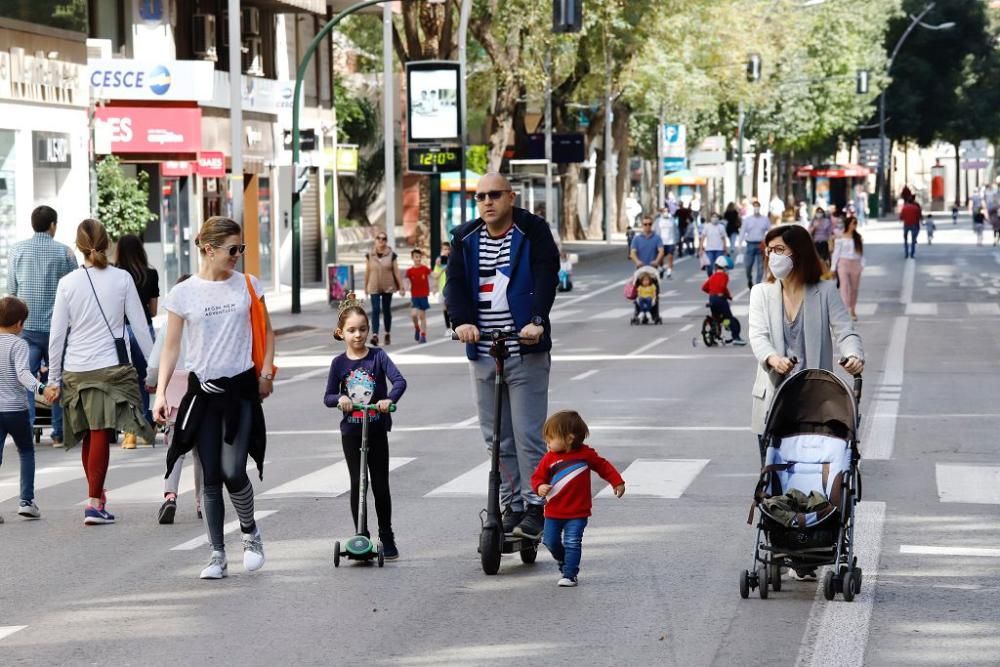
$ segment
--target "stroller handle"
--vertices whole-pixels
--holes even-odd
[[[862,396],[863,380],[862,374],[853,375],[854,381],[854,387],[853,387],[855,399],[859,404]],[[848,362],[849,358],[847,357],[842,357],[838,362],[842,367]]]
[[[369,410],[378,410],[378,404],[352,404],[353,409],[366,411]],[[394,403],[390,405],[389,412],[395,412],[398,406]]]

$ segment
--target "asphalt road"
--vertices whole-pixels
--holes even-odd
[[[459,345],[445,339],[439,314],[432,318],[431,344],[404,342],[412,331],[398,314],[391,354],[409,381],[391,434],[394,522],[402,557],[383,568],[332,565],[332,542],[353,534],[335,412],[322,406],[322,394],[330,358],[339,351],[321,312],[306,319],[317,327],[279,338],[280,383],[266,407],[270,435],[264,482],[254,483],[268,563],[257,574],[243,572],[237,533],[229,533],[230,577],[208,583],[197,578],[208,557],[190,489],[182,495],[176,524],[156,525],[165,449],[114,450],[107,492],[116,526],[83,527],[84,483],[78,453],[38,446],[37,499],[44,517],[34,522],[17,518],[17,453],[9,442],[0,476],[0,665],[321,665],[357,663],[394,665],[996,665],[1000,663],[1000,458],[997,448],[1000,353],[1000,252],[975,246],[968,223],[956,228],[941,223],[933,246],[919,245],[915,262],[903,261],[898,226],[886,223],[865,229],[867,265],[862,281],[859,325],[867,355],[862,452],[865,498],[859,509],[858,542],[867,584],[853,603],[825,601],[816,583],[790,582],[768,600],[739,598],[737,574],[750,563],[753,532],[745,521],[757,474],[757,446],[748,426],[754,361],[748,348],[707,348],[696,339],[704,309],[694,262],[685,259],[663,289],[664,325],[631,327],[620,284],[630,272],[622,254],[589,257],[577,270],[576,289],[557,300],[550,409],[574,408],[592,424],[592,445],[622,470],[628,485],[624,499],[608,497],[595,476],[594,515],[586,531],[579,588],[557,589],[558,570],[543,547],[534,566],[506,556],[497,577],[483,575],[476,552],[487,455],[475,421],[468,368]],[[744,323],[748,296],[742,292],[735,308]],[[733,273],[736,292],[744,287],[739,267]]]

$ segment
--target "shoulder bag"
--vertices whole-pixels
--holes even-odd
[[[131,361],[128,352],[128,345],[125,337],[126,331],[124,321],[124,316],[125,306],[123,301],[123,330],[122,337],[116,337],[108,321],[101,305],[87,267],[84,267],[85,274],[89,282],[101,315],[105,322],[106,326],[114,341],[116,353],[119,365],[130,365]]]
[[[252,358],[258,378],[262,375],[267,339],[267,318],[264,304],[259,299],[253,287],[249,274],[244,274],[250,298],[249,314],[252,337]],[[278,367],[272,364],[272,375],[277,376]]]

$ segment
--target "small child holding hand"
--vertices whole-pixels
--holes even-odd
[[[612,485],[615,495],[620,498],[624,494],[625,484],[620,474],[613,465],[584,443],[589,436],[589,428],[576,411],[560,411],[548,418],[543,427],[543,435],[548,449],[532,476],[532,487],[538,495],[546,499],[543,542],[558,563],[562,576],[557,583],[561,587],[575,587],[582,553],[582,536],[592,510],[591,469]]]

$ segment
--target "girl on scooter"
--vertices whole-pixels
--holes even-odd
[[[390,407],[399,401],[407,386],[407,382],[382,348],[369,348],[366,344],[369,334],[369,320],[363,305],[352,292],[342,303],[334,338],[345,342],[346,350],[332,361],[324,399],[325,405],[331,408],[336,407],[344,412],[340,427],[342,444],[351,483],[351,507],[354,524],[357,525],[358,512],[362,426],[363,413],[354,409],[354,404],[376,404],[379,408],[369,412],[368,445],[368,465],[379,528],[379,536],[386,561],[399,558],[391,522],[391,501],[389,483],[389,464],[388,433],[391,429]]]

